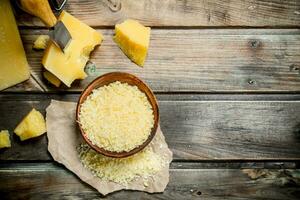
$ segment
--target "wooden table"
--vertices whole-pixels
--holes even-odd
[[[96,66],[91,64],[86,67],[89,77],[82,81],[78,81],[70,88],[63,87],[56,89],[43,80],[41,60],[43,52],[32,51],[32,45],[37,36],[49,32],[38,19],[19,13],[17,17],[23,42],[31,69],[31,79],[5,91],[0,93],[0,129],[9,129],[10,133],[25,114],[33,107],[44,113],[51,99],[70,101],[76,101],[83,88],[96,77],[107,72],[120,71],[130,72],[145,80],[155,92],[159,101],[161,116],[161,126],[170,147],[174,154],[174,159],[170,167],[170,182],[163,194],[153,194],[131,191],[123,191],[107,196],[108,199],[244,199],[252,198],[263,199],[299,199],[300,195],[300,68],[300,1],[296,0],[230,0],[164,0],[115,1],[109,0],[69,0],[65,9],[81,20],[97,29],[104,35],[105,39],[101,46],[93,54],[91,60]],[[12,148],[0,151],[0,199],[95,199],[101,197],[98,192],[83,182],[61,165],[55,163],[47,151],[47,135],[28,141],[20,142],[16,135],[11,134]],[[144,68],[139,68],[127,59],[112,40],[114,24],[129,18],[133,18],[152,28],[149,54]]]

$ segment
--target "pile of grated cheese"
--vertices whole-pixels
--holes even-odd
[[[161,170],[167,163],[163,157],[155,153],[150,146],[147,147],[141,151],[129,157],[125,158],[113,158],[107,157],[97,153],[86,144],[83,144],[78,147],[79,155],[81,161],[85,168],[89,169],[94,175],[105,181],[112,181],[126,186],[126,185],[135,180],[139,177],[143,177],[144,185],[146,188],[148,185],[149,178],[157,172]]]
[[[91,95],[88,96],[81,106],[79,116],[79,123],[93,144],[105,149],[106,150],[115,152],[130,151],[143,143],[149,136],[154,123],[154,117],[152,107],[148,100],[146,95],[135,86],[128,85],[127,83],[121,83],[117,81],[105,86],[93,90]]]

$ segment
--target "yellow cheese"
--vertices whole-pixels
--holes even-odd
[[[47,35],[39,35],[37,39],[35,41],[33,45],[33,49],[40,50],[46,49],[49,39],[49,36]]]
[[[3,130],[1,131],[0,132],[0,148],[11,147],[10,137],[9,134],[8,130]]]
[[[48,80],[49,82],[57,87],[59,87],[61,83],[61,82],[56,76],[51,73],[47,71],[44,71],[43,74],[44,78]]]
[[[40,18],[44,23],[46,25],[49,27],[51,27],[55,25],[57,20],[51,9],[50,5],[48,1],[49,0],[18,0],[18,5],[20,5],[21,9],[31,14]]]
[[[151,130],[154,124],[154,119],[153,110],[145,94],[139,90],[137,86],[132,86],[126,83],[116,82],[110,83],[110,84],[93,90],[91,95],[88,96],[81,106],[79,114],[79,121],[88,138],[90,139],[92,143],[108,151],[120,152],[125,151],[127,152],[137,147],[147,140],[151,132]]]
[[[33,108],[18,125],[15,129],[14,132],[19,136],[22,141],[25,140],[35,137],[39,136],[46,132],[46,124],[43,115],[38,111]]]
[[[152,147],[148,146],[141,151],[129,157],[123,158],[112,158],[104,156],[98,153],[92,149],[86,144],[81,144],[78,148],[80,161],[81,161],[85,168],[89,169],[93,174],[93,175],[98,177],[104,181],[111,181],[125,186],[129,184],[138,178],[142,178],[144,182],[144,186],[147,187],[150,177],[152,176],[162,169],[168,164],[165,158],[154,151]]]
[[[0,90],[2,90],[26,80],[29,78],[30,74],[29,68],[19,33],[13,13],[9,0],[1,0],[0,3]]]
[[[137,21],[128,19],[124,22],[115,26],[115,34],[114,39],[126,56],[127,56],[134,62],[139,66],[143,66],[146,58],[149,45],[150,37],[150,31],[151,31],[150,27],[145,27]]]
[[[83,79],[87,76],[84,70],[85,65],[89,59],[89,55],[96,45],[98,45],[102,42],[103,36],[98,32],[80,21],[65,11],[60,14],[59,20],[62,21],[70,33],[72,37],[72,39],[68,46],[65,49],[63,53],[51,40],[46,50],[43,58],[42,63],[47,70],[53,74],[65,84],[70,87],[71,83],[76,79]]]

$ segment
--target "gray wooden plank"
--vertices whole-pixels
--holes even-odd
[[[3,91],[6,92],[6,91],[13,92],[31,91],[41,92],[47,90],[43,88],[42,84],[40,84],[39,80],[35,78],[35,77],[34,73],[32,73],[29,79],[16,85],[9,88]]]
[[[173,152],[175,160],[300,160],[300,142],[299,138],[300,130],[300,104],[299,95],[297,100],[287,101],[281,101],[255,100],[254,96],[251,101],[227,100],[198,100],[194,97],[178,98],[169,99],[161,95],[157,95],[159,102],[161,118],[161,126],[166,138],[166,140]],[[79,98],[77,94],[68,95],[66,94],[2,94],[0,97],[0,113],[5,113],[0,115],[0,129],[9,129],[11,133],[16,125],[27,112],[33,107],[45,113],[45,108],[49,105],[50,99],[70,101],[75,101]],[[17,137],[13,135],[12,148],[4,150],[0,153],[0,160],[49,160],[50,156],[47,152],[47,141],[45,136],[40,137],[31,141],[23,142],[19,141]]]
[[[156,92],[300,92],[300,29],[236,29],[232,30],[226,29],[156,29],[152,30],[149,54],[144,68],[140,68],[134,64],[126,57],[112,40],[114,30],[106,29],[99,29],[104,35],[105,39],[101,46],[94,51],[91,60],[96,66],[90,65],[85,69],[89,76],[84,80],[73,83],[71,88],[62,87],[58,89],[49,85],[42,77],[42,66],[41,61],[43,53],[32,50],[32,44],[39,34],[44,34],[48,32],[44,30],[22,30],[21,32],[29,63],[32,70],[32,74],[36,77],[42,88],[48,91],[82,91],[85,86],[97,77],[105,73],[116,71],[122,71],[132,73],[143,79]],[[33,86],[32,91],[37,91]]]
[[[300,2],[296,0],[288,0],[284,1],[278,0],[254,0],[250,1],[236,0],[212,0],[208,1],[194,0],[170,0],[166,1],[154,0],[141,0],[137,1],[131,0],[113,0],[115,1],[107,0],[100,1],[96,0],[87,0],[83,2],[76,0],[69,0],[65,9],[84,22],[92,26],[112,26],[128,18],[136,19],[148,26],[236,26],[255,26],[259,27],[272,26],[290,26],[299,27],[300,15]],[[32,18],[27,15],[22,14],[18,16],[20,26],[42,26],[41,22],[35,18]]]
[[[242,170],[236,169],[192,169],[186,168],[184,169],[170,169],[170,181],[164,193],[152,194],[134,191],[126,191],[116,192],[106,197],[108,199],[208,199],[281,199],[298,199],[300,191],[300,187],[299,170],[253,169],[246,169]],[[0,165],[0,192],[1,198],[8,199],[41,199],[45,198],[50,199],[97,199],[103,197],[91,187],[81,181],[73,174],[62,167],[55,165],[46,163],[44,164],[26,164],[6,166]]]

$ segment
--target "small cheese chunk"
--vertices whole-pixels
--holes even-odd
[[[43,115],[38,111],[33,108],[18,125],[15,129],[14,132],[19,136],[22,141],[25,140],[35,137],[39,136],[46,132],[46,124]]]
[[[57,87],[59,87],[61,83],[61,82],[56,76],[51,73],[47,71],[44,71],[43,74],[44,78],[48,80],[49,82]]]
[[[7,88],[17,84],[26,80],[30,77],[29,65],[28,65],[25,53],[19,33],[18,29],[9,0],[1,0],[0,3],[0,91]]]
[[[115,34],[114,39],[126,56],[127,56],[135,63],[140,66],[143,66],[146,58],[149,45],[150,37],[150,31],[151,31],[150,27],[145,27],[137,21],[128,19],[124,22],[115,26]]]
[[[0,133],[0,148],[11,147],[11,144],[8,130],[1,130]]]
[[[84,70],[85,65],[89,59],[89,55],[96,45],[98,45],[103,41],[103,36],[98,32],[80,21],[65,11],[60,14],[59,20],[62,21],[70,33],[72,37],[72,39],[69,44],[64,50],[64,52],[51,41],[50,42],[45,51],[43,58],[42,63],[47,70],[53,74],[65,84],[70,87],[72,82],[76,79],[83,79],[87,76]]]
[[[39,35],[37,39],[35,41],[33,45],[33,49],[40,50],[46,49],[49,39],[49,36],[47,35]]]

